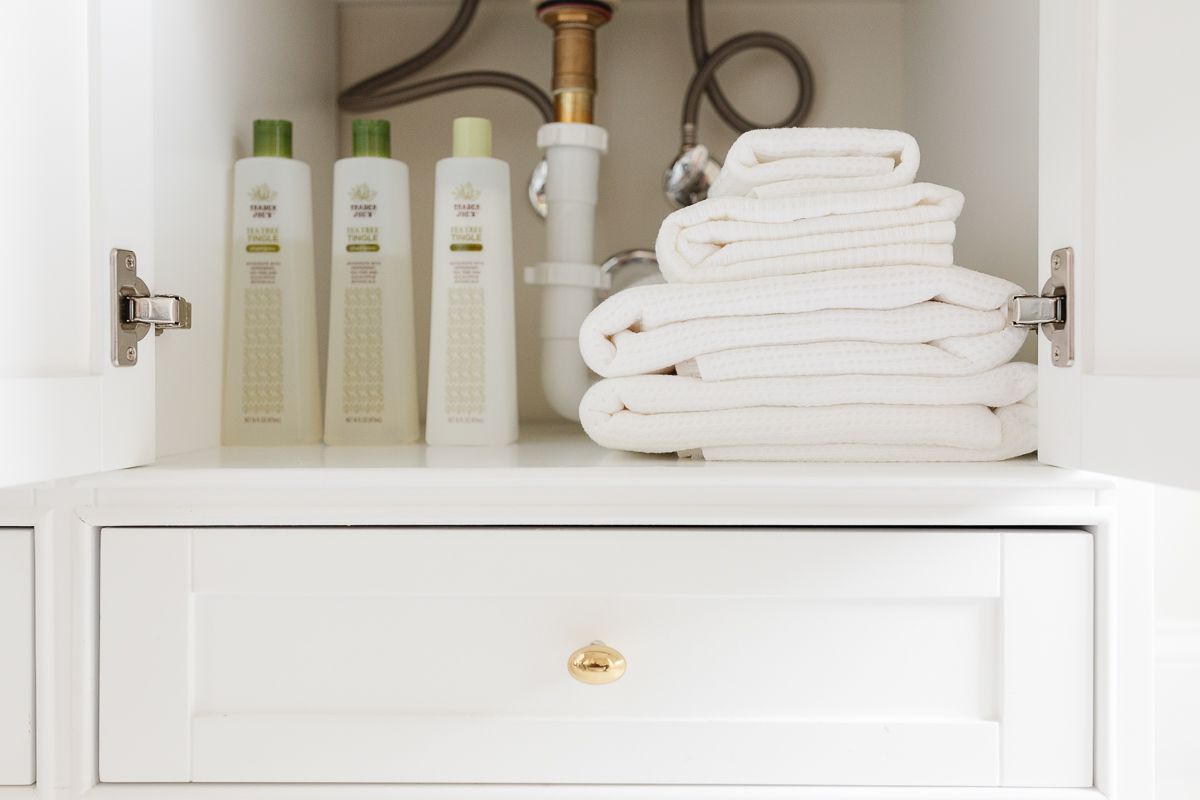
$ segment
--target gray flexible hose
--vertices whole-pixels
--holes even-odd
[[[732,128],[740,133],[756,128],[794,126],[801,123],[811,108],[813,93],[813,79],[810,67],[802,52],[790,41],[773,33],[753,32],[742,34],[729,39],[710,53],[707,48],[703,0],[688,0],[688,25],[691,48],[697,71],[688,86],[682,115],[683,143],[687,147],[695,144],[701,96],[706,94],[717,114]],[[770,49],[782,55],[796,74],[799,90],[796,104],[787,117],[772,125],[763,125],[749,120],[734,109],[723,93],[715,78],[716,69],[734,55],[755,48]]]
[[[354,112],[371,111],[407,103],[447,92],[483,87],[504,89],[520,94],[534,104],[545,121],[549,122],[553,117],[553,103],[548,94],[531,82],[517,75],[494,71],[476,71],[459,73],[431,79],[397,88],[390,88],[440,59],[466,33],[481,0],[462,0],[457,13],[448,28],[434,43],[413,57],[354,84],[339,95],[339,108]]]
[[[688,0],[688,21],[690,44],[697,71],[688,86],[683,111],[683,142],[686,147],[695,143],[701,95],[707,95],[717,114],[738,133],[758,127],[778,127],[799,125],[812,107],[813,81],[810,67],[801,51],[787,39],[768,32],[752,32],[733,37],[710,53],[707,48],[703,0]],[[481,87],[500,88],[520,94],[534,104],[545,121],[553,120],[553,103],[548,94],[530,81],[514,74],[494,71],[472,71],[435,78],[386,91],[391,87],[436,62],[459,41],[469,26],[482,0],[463,0],[450,25],[434,43],[411,58],[356,83],[339,94],[339,106],[346,111],[371,111],[411,102],[442,93]],[[757,124],[739,113],[725,96],[715,78],[715,70],[733,55],[755,48],[774,50],[784,57],[796,73],[799,89],[796,105],[787,117],[772,125]]]

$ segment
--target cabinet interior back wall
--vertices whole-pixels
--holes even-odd
[[[458,5],[451,0],[335,3],[331,0],[203,0],[206,17],[227,23],[207,25],[199,36],[193,23],[196,0],[155,8],[156,142],[188,155],[156,154],[156,253],[159,284],[193,300],[196,310],[192,332],[158,339],[158,453],[164,456],[218,445],[232,161],[248,154],[250,122],[254,117],[287,116],[296,123],[296,156],[313,165],[318,313],[323,375],[328,324],[329,224],[332,161],[349,152],[349,119],[335,109],[338,89],[416,53],[443,32]],[[1037,0],[738,0],[709,0],[706,6],[710,47],[746,30],[771,29],[795,41],[810,61],[815,79],[814,105],[806,124],[899,128],[914,132],[923,147],[920,179],[955,186],[968,197],[956,245],[958,263],[1008,278],[1030,289],[1036,281],[1037,149]],[[597,121],[610,131],[610,152],[602,164],[596,259],[622,249],[652,246],[660,220],[670,209],[659,188],[661,173],[678,146],[678,119],[691,67],[683,4],[672,0],[640,0],[624,3],[611,24],[600,32]],[[493,119],[496,155],[512,165],[520,407],[523,422],[554,420],[542,396],[538,328],[540,291],[521,282],[522,268],[541,259],[545,228],[528,207],[524,187],[539,156],[534,140],[540,117],[527,101],[504,91],[470,89],[376,113],[392,122],[394,155],[411,167],[420,396],[424,400],[428,339],[432,210],[429,206],[435,161],[449,154],[451,119],[467,113]],[[461,42],[422,77],[473,69],[505,69],[545,86],[549,82],[551,36],[523,0],[489,0]],[[742,113],[769,124],[794,103],[794,78],[776,55],[756,51],[736,57],[720,71],[720,82]],[[704,103],[699,136],[721,155],[736,135]],[[1034,359],[1033,338],[1020,357]],[[214,64],[213,51],[228,55]]]

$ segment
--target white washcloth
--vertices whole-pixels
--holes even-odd
[[[952,265],[955,222],[964,205],[961,192],[934,184],[922,183],[886,190],[822,194],[772,200],[731,197],[711,198],[673,212],[662,223],[655,246],[659,265],[667,282],[689,283],[726,281],[854,267],[905,264]]]
[[[746,459],[760,460],[750,449],[768,447],[767,454],[782,455],[782,448],[843,447],[892,449],[897,460],[914,460],[921,451],[933,456],[937,449],[956,460],[973,460],[1024,446],[1033,417],[1009,414],[1007,407],[1033,404],[1037,377],[1033,364],[1013,363],[978,375],[949,378],[901,376],[858,376],[776,378],[711,382],[671,375],[639,376],[602,380],[589,389],[580,405],[580,420],[587,434],[604,447],[642,452],[684,452],[700,448],[706,458],[736,447]]]
[[[730,148],[719,176],[710,189],[709,196],[781,197],[814,192],[883,189],[912,183],[919,165],[919,147],[911,135],[898,131],[851,128],[781,128],[749,131],[741,135]]]
[[[1025,331],[1007,325],[1003,308],[1020,287],[1006,280],[959,267],[900,266],[858,268],[725,283],[686,285],[661,284],[632,287],[609,297],[588,315],[580,330],[580,350],[588,367],[605,378],[671,371],[711,380],[806,375],[871,374],[943,376],[976,374],[1011,360],[1025,339]]]

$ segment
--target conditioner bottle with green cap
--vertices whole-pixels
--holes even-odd
[[[514,312],[514,286],[509,166],[491,155],[491,124],[486,118],[456,118],[453,127],[453,157],[440,160],[436,167],[435,210],[432,269],[432,301],[426,439],[430,445],[501,445],[516,441],[518,431]]]
[[[313,443],[321,440],[321,413],[318,369],[312,211],[310,170],[307,164],[292,159],[292,125],[287,120],[254,120],[253,157],[237,160],[234,171],[232,254],[228,285],[226,353],[223,404],[222,442],[232,445],[272,445]]]
[[[420,436],[417,387],[411,253],[409,179],[408,166],[391,158],[390,126],[386,120],[355,120],[352,124],[353,157],[338,160],[334,165],[333,246],[331,269],[330,328],[325,405],[325,442],[332,445],[402,444],[416,441]]]

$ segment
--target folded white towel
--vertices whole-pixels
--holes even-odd
[[[658,284],[633,287],[611,296],[589,314],[580,330],[580,350],[590,369],[607,378],[674,370],[708,380],[760,377],[845,374],[971,375],[1011,360],[1025,339],[1025,331],[1007,326],[1003,308],[1020,287],[1003,279],[959,267],[900,266],[858,268],[734,282],[691,285]]]
[[[1022,402],[1037,388],[1037,365],[1023,362],[1011,362],[975,375],[947,377],[872,375],[808,376],[712,381],[677,375],[643,375],[604,379],[592,385],[581,404],[581,418],[590,431],[620,423],[635,425],[656,415],[675,416],[688,412],[706,412],[752,407],[812,407],[857,404],[928,405],[983,405],[995,408]]]
[[[884,190],[813,195],[776,200],[762,200],[739,197],[712,198],[674,212],[664,219],[655,245],[661,271],[668,282],[690,283],[726,281],[854,267],[902,264],[952,265],[955,222],[962,210],[963,197],[960,191],[925,183]]]
[[[846,450],[877,448],[901,461],[941,454],[943,460],[980,460],[1025,447],[1037,437],[1028,436],[1035,417],[1022,411],[1012,414],[1010,407],[1030,408],[1035,402],[1036,366],[1014,362],[975,376],[947,378],[900,376],[857,376],[775,378],[713,382],[671,375],[639,376],[602,380],[589,389],[580,405],[580,420],[587,434],[604,447],[642,452],[684,452],[700,448],[706,458],[732,457],[734,447],[747,459],[762,460],[755,449],[779,457],[789,448],[827,448],[845,461]]]
[[[1035,393],[1023,402],[995,409],[993,413],[1001,428],[1000,442],[993,447],[973,448],[952,447],[932,444],[840,443],[799,445],[777,444],[704,447],[681,455],[715,461],[797,461],[820,462],[958,462],[999,461],[1031,453],[1037,449],[1037,418],[1036,397]]]
[[[749,131],[741,135],[730,148],[719,176],[710,189],[709,196],[777,197],[824,191],[854,191],[889,188],[912,183],[919,165],[919,148],[913,136],[898,131],[850,128],[780,128]]]

